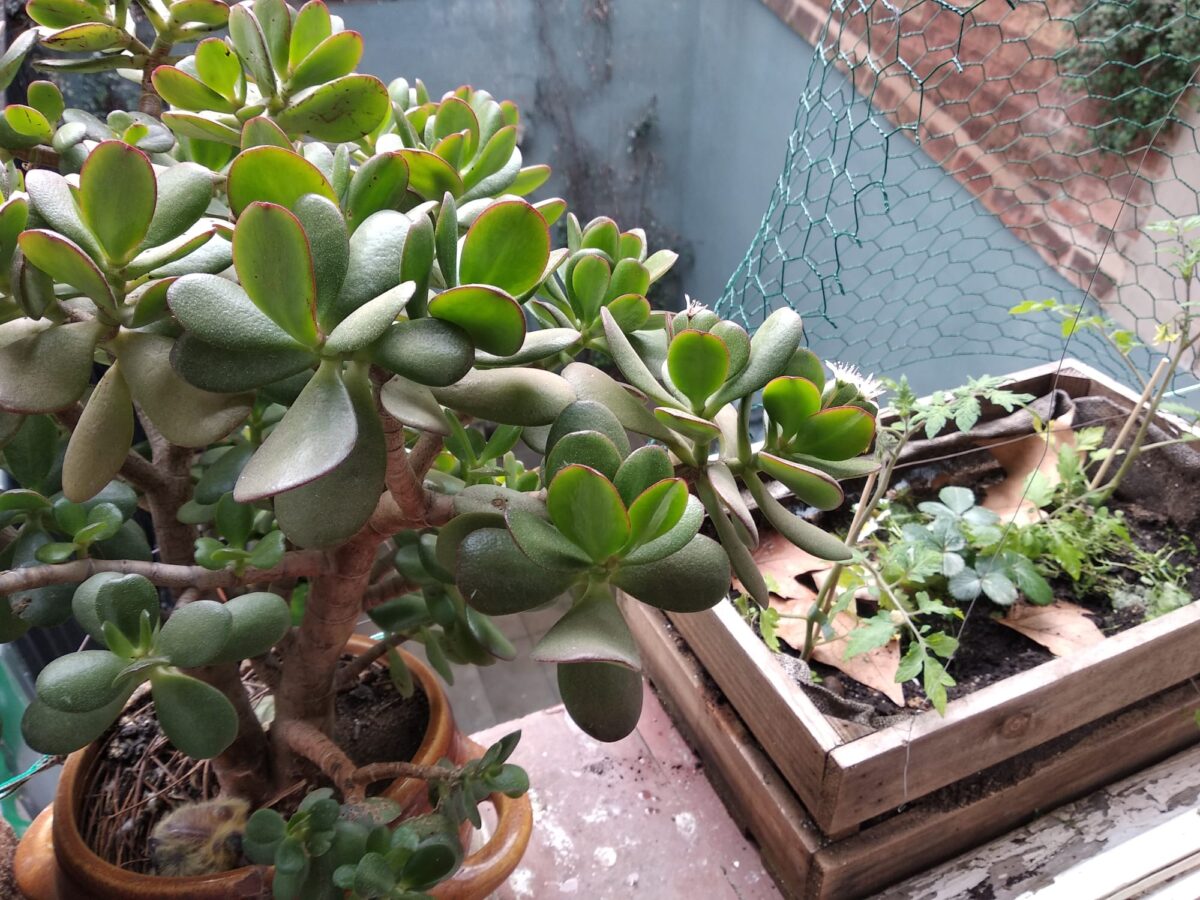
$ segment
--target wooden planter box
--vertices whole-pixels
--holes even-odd
[[[740,797],[747,819],[786,890],[796,897],[835,898],[862,896],[988,838],[1033,815],[1159,759],[1200,738],[1192,713],[1200,707],[1200,689],[1190,681],[1200,672],[1200,603],[1195,603],[1111,637],[1074,655],[1056,659],[950,702],[944,717],[930,711],[864,736],[842,729],[819,711],[730,604],[724,602],[708,612],[687,615],[629,612],[650,674],[696,739],[699,751]],[[1073,361],[1058,375],[1057,386],[1074,396],[1102,396],[1132,403],[1129,392],[1098,372]],[[1041,396],[1050,390],[1055,367],[1047,366],[1014,375],[1014,388]],[[720,761],[752,755],[761,777],[747,778]],[[704,688],[706,709],[696,710],[697,684]]]

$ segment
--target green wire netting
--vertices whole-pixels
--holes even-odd
[[[821,355],[885,374],[907,373],[918,387],[947,386],[959,374],[1004,373],[1023,363],[1059,359],[1064,343],[1059,321],[1046,316],[1012,317],[1008,310],[1021,300],[1055,298],[1106,314],[1149,343],[1157,322],[1170,320],[1182,299],[1159,235],[1145,233],[1146,223],[1200,212],[1200,119],[1189,88],[1200,60],[1200,0],[986,0],[967,4],[936,0],[834,0],[824,22],[815,22],[808,36],[816,48],[799,101],[782,171],[752,245],[729,281],[717,309],[751,327],[773,309],[786,304],[805,314],[808,341]],[[1068,352],[1116,375],[1124,363],[1096,334],[1076,332]],[[1146,370],[1148,350],[1132,361]]]

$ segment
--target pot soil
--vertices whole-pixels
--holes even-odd
[[[1055,655],[1031,639],[995,621],[1000,609],[982,596],[968,608],[964,622],[951,628],[960,641],[951,669],[957,683],[946,690],[951,701],[1055,659]],[[1122,513],[1131,539],[1137,546],[1152,553],[1167,547],[1177,551],[1171,561],[1193,566],[1185,586],[1192,597],[1200,597],[1200,557],[1195,550],[1200,538],[1200,522],[1191,521],[1179,526],[1162,513],[1147,506],[1143,499],[1123,489],[1107,505],[1110,510]],[[1004,476],[1003,468],[983,449],[978,452],[900,473],[906,482],[905,503],[911,505],[936,498],[938,490],[948,485],[970,488],[980,498],[986,489]],[[1082,592],[1068,579],[1052,580],[1055,597],[1079,605],[1107,638],[1142,624],[1145,613],[1137,607],[1114,608],[1111,595],[1099,592]],[[881,719],[906,713],[882,693],[827,665],[815,661],[809,665],[827,691],[873,708],[876,719],[858,719],[877,731]],[[912,714],[932,708],[918,680],[903,683],[906,709]],[[781,640],[782,653],[799,658],[799,652]],[[860,601],[860,610],[866,617],[874,612],[871,603]],[[857,491],[847,491],[847,507],[858,501]],[[1131,588],[1136,582],[1135,575],[1124,573]],[[832,523],[820,516],[816,522],[826,528]],[[1146,467],[1162,468],[1147,458]]]
[[[104,738],[67,758],[53,806],[39,815],[18,848],[15,870],[18,885],[28,900],[73,900],[89,896],[98,900],[210,900],[270,897],[271,867],[249,866],[210,875],[166,878],[149,872],[148,836],[157,821],[178,804],[213,797],[217,789],[206,765],[175,754],[160,733],[151,713],[134,706]],[[377,663],[358,686],[338,697],[337,739],[357,765],[403,759],[430,766],[446,756],[460,764],[483,753],[481,748],[457,731],[444,693],[432,672],[417,659],[403,653],[419,689],[406,701],[393,690],[383,665]],[[498,813],[495,831],[480,850],[468,856],[460,872],[431,893],[445,900],[481,900],[506,879],[520,861],[531,833],[532,815],[528,797],[513,800],[499,795],[490,798]],[[377,787],[377,793],[394,800],[412,814],[424,804],[425,784],[405,778]],[[297,804],[310,785],[299,785],[272,800],[280,810]],[[358,653],[371,646],[366,637],[354,636],[347,648]]]

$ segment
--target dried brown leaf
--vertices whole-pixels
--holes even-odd
[[[818,558],[795,546],[778,533],[763,531],[758,547],[753,551],[752,556],[761,571],[771,585],[773,593],[788,600],[807,600],[810,605],[814,595],[811,587],[796,580],[800,577],[832,568],[833,563]],[[735,585],[740,591],[743,587],[735,580]]]
[[[1004,521],[1014,520],[1016,524],[1027,524],[1038,520],[1040,513],[1033,503],[1023,498],[1026,481],[1033,472],[1040,471],[1051,486],[1060,482],[1057,467],[1058,449],[1064,445],[1074,445],[1074,433],[1071,428],[1074,415],[1073,408],[1065,415],[1051,422],[1047,431],[1040,434],[1032,434],[1019,440],[999,439],[979,442],[984,446],[990,447],[991,452],[1005,470],[1006,476],[1001,482],[988,488],[982,506],[993,511]]]
[[[883,694],[900,707],[905,703],[902,685],[894,681],[901,659],[899,641],[891,640],[886,645],[845,660],[846,638],[840,637],[834,641],[818,644],[813,653],[814,660],[835,668],[854,680]],[[776,631],[779,637],[797,650],[803,650],[807,623],[804,619],[780,618]],[[856,626],[857,618],[849,612],[840,612],[834,617],[833,628],[835,634],[846,635]],[[805,615],[812,602],[798,601],[771,603],[782,614]]]
[[[1104,640],[1104,635],[1081,607],[1066,601],[1059,600],[1048,606],[1039,606],[1021,603],[1010,607],[1006,615],[996,621],[1022,634],[1045,647],[1056,656],[1065,656]]]

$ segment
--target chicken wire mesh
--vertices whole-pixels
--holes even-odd
[[[1185,0],[986,0],[958,4],[942,0],[834,0],[823,20],[814,19],[808,36],[816,48],[796,110],[784,165],[755,238],[717,303],[719,312],[752,327],[774,308],[787,304],[805,315],[808,343],[822,355],[888,374],[906,373],[920,387],[947,386],[949,374],[1000,374],[1020,363],[1058,359],[1064,344],[1059,322],[1044,316],[1013,317],[1008,310],[1022,300],[1055,298],[1107,315],[1148,343],[1158,322],[1172,319],[1184,299],[1159,235],[1145,232],[1146,224],[1200,212],[1200,146],[1191,87],[1200,60],[1200,2]],[[1079,331],[1071,338],[1070,353],[1119,376],[1120,355],[1095,334]],[[1134,353],[1134,364],[1147,370],[1149,349]]]

